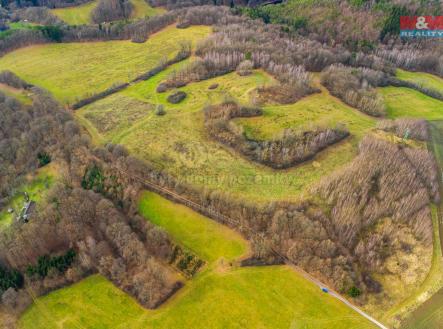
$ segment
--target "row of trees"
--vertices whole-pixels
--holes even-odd
[[[387,79],[384,73],[380,71],[376,71],[366,68],[358,69],[341,65],[331,65],[321,73],[321,83],[326,86],[333,96],[337,96],[346,103],[372,116],[384,116],[386,111],[384,101],[381,95],[379,95],[374,87],[385,85],[387,84]]]

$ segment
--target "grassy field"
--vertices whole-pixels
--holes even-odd
[[[21,318],[20,325],[21,329],[84,328],[141,328],[192,328],[196,329],[235,328],[361,328],[375,328],[363,318],[340,302],[322,291],[287,266],[250,267],[242,268],[231,266],[217,257],[228,259],[245,253],[245,241],[238,238],[237,234],[203,216],[151,193],[145,193],[141,200],[141,210],[154,221],[159,221],[163,227],[182,243],[192,247],[199,255],[209,255],[210,265],[185,284],[181,290],[157,310],[144,310],[133,299],[126,295],[101,276],[94,275],[70,287],[58,290],[38,299],[30,309]],[[224,247],[218,243],[224,239],[231,242],[231,247]],[[176,226],[183,226],[177,232]],[[199,231],[201,236],[196,236]]]
[[[4,93],[6,95],[10,97],[14,98],[18,100],[24,104],[31,104],[32,100],[28,95],[26,91],[9,86],[5,84],[0,83],[0,91]]]
[[[201,258],[207,261],[211,262],[223,257],[230,261],[246,253],[248,248],[241,236],[226,227],[199,214],[184,206],[176,204],[152,192],[144,192],[141,197],[139,207],[139,212],[154,224],[163,228],[170,233],[173,238],[195,253]]]
[[[134,43],[127,41],[94,42],[86,43],[64,43],[32,46],[17,50],[6,55],[0,59],[0,70],[9,69],[28,82],[49,90],[62,103],[71,103],[86,96],[106,89],[117,83],[126,82],[145,72],[157,66],[160,60],[166,57],[171,58],[176,54],[182,41],[187,40],[194,42],[203,38],[210,33],[210,27],[196,26],[181,30],[171,26],[151,36],[146,43]]]
[[[436,120],[443,119],[443,102],[430,97],[412,89],[407,88],[387,87],[378,89],[384,98],[387,108],[387,116],[390,118],[407,117],[418,118],[422,118],[430,120]]]
[[[55,178],[57,174],[56,165],[52,163],[40,169],[33,175],[28,175],[26,178],[26,182],[18,189],[8,205],[5,206],[0,212],[0,229],[10,224],[15,216],[18,214],[23,206],[25,198],[24,196],[24,192],[28,193],[30,199],[38,203],[43,199],[46,191],[53,185]],[[8,213],[9,208],[14,209],[14,213]]]
[[[70,25],[74,25],[91,24],[91,13],[98,3],[99,1],[95,0],[79,6],[63,8],[52,9],[51,13],[55,15],[65,22]],[[157,15],[165,11],[164,9],[158,8],[153,8],[149,6],[145,0],[130,0],[134,7],[131,16],[132,19],[138,18],[149,17]]]
[[[322,93],[310,96],[296,104],[281,106],[265,106],[265,115],[261,118],[253,118],[239,121],[252,133],[272,135],[277,134],[288,126],[303,127],[312,124],[334,126],[338,121],[347,124],[354,136],[320,153],[315,159],[291,169],[278,171],[252,162],[239,156],[235,151],[228,149],[208,137],[204,127],[202,110],[206,104],[216,103],[226,99],[234,98],[245,104],[249,103],[255,87],[276,83],[271,77],[262,71],[255,71],[252,75],[240,77],[235,73],[191,84],[180,89],[189,94],[182,103],[174,105],[167,103],[166,98],[172,92],[156,93],[156,86],[173,71],[178,69],[184,64],[177,64],[149,80],[134,85],[119,93],[87,106],[76,112],[77,116],[98,143],[109,141],[124,144],[132,153],[179,178],[195,185],[224,190],[238,197],[254,201],[296,199],[308,190],[309,186],[339,167],[350,161],[356,155],[356,145],[360,137],[375,125],[375,120],[345,105],[322,89]],[[119,105],[126,103],[128,97],[153,105],[163,104],[166,112],[165,116],[156,116],[152,110],[128,128],[127,123],[132,114]],[[116,122],[99,111],[110,105],[117,111],[121,112],[123,117]],[[208,90],[209,85],[218,83],[219,87],[214,90]],[[109,123],[109,134],[100,127]]]
[[[105,328],[119,328],[144,329],[149,328],[182,329],[249,328],[310,328],[314,329],[327,328],[343,329],[356,328],[376,328],[343,304],[328,295],[285,266],[254,268],[238,268],[225,272],[204,272],[184,287],[180,292],[164,305],[155,311],[144,310],[131,298],[123,293],[103,277],[94,275],[70,287],[59,290],[40,298],[24,315],[21,319],[19,327],[23,329],[82,328],[92,329]]]
[[[433,89],[442,92],[443,90],[443,79],[437,76],[428,73],[420,72],[413,72],[397,69],[396,75],[399,79],[415,83],[429,89]]]
[[[52,9],[51,12],[53,14],[69,25],[78,25],[89,24],[91,21],[90,16],[92,11],[96,6],[99,1],[91,1],[81,5],[72,7],[60,8]]]

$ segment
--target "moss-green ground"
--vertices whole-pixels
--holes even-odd
[[[189,40],[194,43],[208,35],[211,27],[201,26],[195,26],[184,29],[180,29],[170,26],[153,35],[144,43],[133,43],[129,41],[119,41],[76,43],[62,43],[30,46],[9,53],[0,59],[0,70],[9,69],[28,82],[47,89],[62,103],[72,103],[87,96],[104,90],[116,84],[128,81],[158,65],[163,58],[172,58],[179,51],[181,41]]]
[[[70,25],[76,25],[91,24],[91,12],[97,5],[99,1],[95,0],[84,4],[73,7],[62,8],[52,9],[51,13],[58,17],[63,21]],[[131,16],[132,19],[155,16],[162,13],[165,9],[157,8],[153,8],[147,4],[146,0],[130,0],[134,7]]]
[[[157,310],[144,310],[131,298],[122,292],[101,276],[94,275],[70,287],[58,290],[38,299],[20,320],[20,328],[26,329],[79,328],[168,328],[204,329],[221,328],[345,328],[374,328],[371,323],[328,294],[323,293],[320,289],[287,266],[273,266],[240,268],[216,257],[227,259],[240,255],[247,250],[245,241],[238,238],[237,233],[231,232],[231,238],[226,239],[228,229],[182,206],[170,202],[151,193],[145,193],[142,197],[140,207],[154,222],[158,222],[178,240],[191,247],[199,254],[207,256],[210,261],[209,265],[191,280],[175,295]],[[222,246],[218,243],[223,240],[229,245]],[[201,237],[196,237],[196,232],[200,232]],[[177,232],[176,226],[183,226]],[[149,205],[150,201],[156,205]],[[208,239],[214,241],[213,245]]]

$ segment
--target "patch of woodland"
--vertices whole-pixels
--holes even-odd
[[[237,22],[226,25],[218,24],[215,33],[199,44],[196,53],[199,58],[180,71],[171,75],[165,83],[170,88],[182,86],[190,82],[203,80],[235,71],[244,74],[259,68],[263,69],[273,76],[283,85],[289,85],[296,91],[295,95],[306,95],[316,90],[311,86],[311,75],[305,70],[314,71],[320,71],[327,65],[337,62],[347,62],[351,56],[343,50],[324,47],[318,43],[301,38],[292,38],[283,32],[275,26],[262,24],[258,22],[253,22],[243,17],[237,17]]]
[[[31,90],[33,94],[33,106],[25,105],[14,99],[1,94],[0,99],[0,161],[2,165],[0,169],[0,205],[6,205],[15,187],[21,183],[25,175],[39,167],[38,154],[47,154],[56,156],[55,152],[63,152],[68,151],[71,144],[77,142],[77,139],[69,140],[78,135],[79,129],[69,114],[61,111],[59,107],[49,95],[41,90],[34,87]],[[1,80],[16,86],[24,86],[25,84],[9,73],[0,74]]]
[[[5,165],[1,166],[2,192],[6,198],[15,181],[11,180],[36,168],[37,151],[44,149],[60,164],[62,179],[48,193],[47,197],[39,203],[31,221],[27,223],[15,221],[0,233],[0,281],[6,278],[7,285],[1,284],[1,298],[0,309],[6,310],[14,319],[32,303],[31,290],[33,298],[77,281],[91,273],[100,272],[122,289],[133,296],[145,307],[156,308],[183,284],[176,279],[173,268],[180,270],[187,276],[192,276],[204,263],[194,255],[173,242],[165,231],[155,226],[137,214],[136,203],[138,190],[131,186],[122,186],[119,175],[113,176],[100,166],[106,164],[103,158],[116,165],[121,161],[126,161],[127,151],[120,146],[108,145],[106,149],[92,149],[88,138],[84,136],[69,112],[61,108],[48,94],[34,88],[33,105],[25,106],[2,95],[0,106],[2,161]],[[22,277],[23,281],[10,280],[17,276]]]
[[[20,1],[12,0],[7,0],[3,2],[2,6],[12,10],[29,7],[40,7],[55,8],[59,8],[72,7],[84,4],[93,1],[91,0],[18,0]]]
[[[358,109],[366,114],[378,117],[384,116],[386,112],[384,100],[374,87],[381,86],[387,86],[389,78],[385,73],[367,68],[354,68],[341,65],[331,65],[322,72],[321,77],[322,84],[327,87],[331,94],[339,98],[347,104]]]
[[[186,98],[187,94],[183,91],[178,91],[171,93],[167,98],[168,103],[177,104],[181,102]]]
[[[434,158],[427,150],[407,147],[399,144],[393,144],[378,138],[366,136],[359,145],[359,154],[349,165],[323,180],[313,191],[324,202],[323,206],[326,210],[323,224],[335,241],[339,242],[338,246],[350,256],[354,264],[358,264],[359,270],[366,275],[374,273],[387,273],[384,262],[389,256],[399,252],[404,238],[402,234],[407,231],[414,237],[416,245],[432,245],[433,233],[429,203],[439,201],[437,166]],[[362,276],[358,286],[372,291]],[[301,248],[297,252],[304,252]]]
[[[263,115],[260,109],[244,107],[240,106],[234,102],[226,102],[221,104],[209,106],[204,109],[205,119],[205,127],[208,134],[214,139],[233,148],[238,152],[250,160],[278,169],[288,168],[312,158],[320,151],[348,136],[349,132],[345,128],[329,129],[322,129],[318,128],[313,130],[296,132],[290,129],[285,130],[280,138],[269,140],[256,140],[246,137],[242,127],[234,123],[232,119],[240,117],[251,117]]]
[[[256,98],[254,101],[260,104],[269,103],[269,102],[281,104],[292,104],[296,102],[308,94],[304,94],[302,89],[299,89],[290,85],[279,84],[277,85],[257,87],[256,91],[257,93]],[[310,87],[310,89],[320,92],[320,90]]]
[[[103,23],[120,20],[126,19],[130,18],[133,7],[132,3],[128,0],[99,0],[97,6],[92,10],[91,14],[91,18],[94,23]]]
[[[32,87],[33,86],[29,84],[25,81],[20,78],[14,73],[8,70],[5,70],[0,72],[0,83],[2,83],[11,87],[18,89],[28,89]]]
[[[253,7],[258,6],[262,4],[269,3],[269,1],[263,0],[148,0],[148,3],[153,7],[161,7],[166,8],[170,10],[202,6],[222,6],[223,10],[229,7],[248,6]],[[277,3],[280,1],[274,1]]]
[[[416,42],[411,41],[407,43],[400,43],[400,42],[389,45],[380,46],[375,52],[377,56],[386,60],[393,64],[396,67],[402,68],[406,70],[426,72],[443,77],[443,66],[442,45],[434,40],[424,41],[425,40],[415,41]]]
[[[16,21],[27,21],[38,24],[47,25],[58,25],[63,23],[58,17],[52,14],[48,8],[44,7],[26,7],[28,8],[19,9],[12,12],[11,17],[11,21],[15,22]]]
[[[429,132],[429,126],[427,121],[422,119],[402,118],[392,120],[382,120],[378,121],[376,127],[378,129],[393,133],[399,137],[405,138],[410,138],[422,141],[428,141],[430,137]]]

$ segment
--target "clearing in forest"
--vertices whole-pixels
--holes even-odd
[[[0,70],[10,70],[26,81],[48,90],[63,104],[71,103],[95,93],[103,91],[116,84],[130,81],[137,76],[150,70],[157,66],[161,60],[166,58],[170,59],[174,57],[180,49],[182,43],[188,41],[195,42],[202,39],[210,33],[211,28],[206,26],[193,26],[186,29],[180,29],[170,26],[154,34],[144,43],[134,43],[128,40],[122,41],[93,42],[83,43],[62,43],[37,45],[19,49],[8,54],[0,59]]]
[[[182,288],[179,292],[157,310],[146,310],[100,275],[94,275],[72,286],[58,290],[38,299],[21,318],[20,329],[57,328],[61,322],[65,327],[100,328],[106,327],[121,328],[126,327],[135,328],[225,328],[235,323],[244,328],[272,327],[277,329],[294,327],[323,328],[375,328],[372,324],[339,301],[324,293],[320,289],[287,266],[238,267],[220,259],[215,262],[216,257],[231,258],[245,250],[246,242],[238,237],[237,233],[230,231],[230,238],[226,239],[228,229],[189,209],[171,202],[151,193],[144,193],[141,200],[141,210],[185,245],[191,245],[198,254],[209,255],[211,262]],[[207,237],[196,237],[196,231],[203,235],[207,233],[215,242],[214,246],[207,246]],[[232,246],[221,249],[218,243],[223,239]],[[183,226],[177,231],[173,226]],[[183,222],[178,220],[183,215]],[[242,243],[242,250],[237,246]]]
[[[25,201],[25,191],[28,195],[29,199],[37,203],[43,200],[47,192],[54,183],[54,180],[57,175],[57,166],[54,162],[37,170],[35,174],[28,175],[24,184],[17,189],[8,204],[0,212],[0,230],[10,224],[15,216],[20,213]],[[14,209],[13,213],[9,213],[8,209]]]

